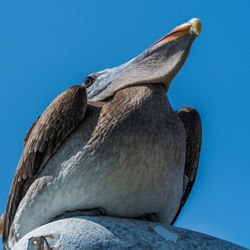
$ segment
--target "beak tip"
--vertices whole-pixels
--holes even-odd
[[[196,34],[197,35],[199,35],[201,31],[201,23],[200,19],[196,18],[192,18],[188,23],[192,25],[190,26],[192,26],[194,31]]]

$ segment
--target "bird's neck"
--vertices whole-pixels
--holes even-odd
[[[117,92],[112,101],[115,102],[123,101],[126,106],[132,106],[133,108],[143,106],[148,109],[156,109],[155,112],[159,109],[166,112],[172,112],[172,108],[168,100],[165,87],[161,84],[145,84],[141,85],[138,85],[126,88],[121,90]]]
[[[119,91],[115,94],[112,100],[103,105],[100,111],[100,114],[98,119],[98,123],[93,134],[97,135],[88,143],[96,146],[111,134],[114,129],[119,127],[119,130],[129,131],[130,136],[137,131],[143,129],[147,131],[157,130],[158,127],[166,123],[166,119],[171,121],[173,115],[175,114],[167,98],[165,88],[160,84],[147,84],[143,85],[139,85],[126,88]]]
[[[144,117],[148,116],[148,120],[149,118],[155,115],[165,116],[174,112],[169,102],[166,94],[166,90],[162,84],[146,84],[142,85],[138,85],[126,88],[119,91],[114,95],[113,99],[103,106],[102,113],[109,113],[113,117],[119,118],[117,117],[125,117],[129,115],[133,115],[138,114],[145,116]]]

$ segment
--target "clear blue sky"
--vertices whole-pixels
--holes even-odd
[[[249,147],[250,137],[250,34],[249,30],[250,20],[250,0],[232,1],[145,1],[97,1],[93,0],[55,1],[48,0],[38,1],[24,1],[0,1],[0,23],[1,29],[0,48],[0,76],[1,87],[0,96],[1,118],[0,128],[1,138],[0,212],[5,210],[9,190],[18,160],[22,152],[23,140],[30,126],[56,96],[70,86],[81,82],[87,74],[120,64],[135,56],[175,27],[193,17],[199,17],[203,24],[201,36],[196,39],[186,63],[173,82],[169,92],[170,101],[175,109],[190,105],[198,109],[201,115],[203,124],[203,142],[198,175],[190,197],[175,225],[216,236],[250,248],[250,151]]]

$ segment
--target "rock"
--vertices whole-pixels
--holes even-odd
[[[20,250],[29,249],[27,250],[50,249],[68,250],[75,249],[170,249],[219,249],[246,249],[239,246],[223,240],[193,231],[163,224],[144,221],[133,219],[118,218],[112,217],[100,216],[98,217],[74,217],[63,219],[49,223],[35,229],[23,237],[15,246],[12,250]]]

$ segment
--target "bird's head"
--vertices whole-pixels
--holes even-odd
[[[156,42],[139,55],[128,62],[116,67],[90,74],[85,78],[84,83],[87,88],[87,93],[89,101],[102,101],[113,96],[118,91],[127,87],[136,85],[152,83],[159,83],[163,84],[167,92],[171,82],[184,63],[187,57],[193,41],[200,34],[201,28],[201,23],[199,19],[195,18],[177,27],[165,36]]]

